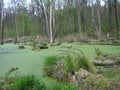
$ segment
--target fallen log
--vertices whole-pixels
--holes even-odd
[[[107,60],[102,61],[96,60],[94,60],[90,61],[96,66],[108,66],[119,65],[119,62]]]
[[[18,67],[14,68],[15,67],[11,67],[5,75],[6,79],[7,79],[10,74],[14,71],[18,70]]]

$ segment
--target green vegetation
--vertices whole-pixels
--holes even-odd
[[[72,85],[67,85],[63,83],[62,84],[60,83],[56,84],[51,90],[80,90],[80,89]]]
[[[45,59],[44,66],[47,67],[53,66],[58,60],[56,56],[52,56],[48,57]]]
[[[95,72],[95,68],[93,64],[86,59],[86,57],[78,56],[80,57],[74,57],[69,54],[69,51],[67,55],[65,55],[65,54],[58,57],[56,55],[56,57],[54,56],[46,58],[44,65],[45,66],[44,69],[45,75],[49,77],[52,77],[58,80],[58,81],[67,82],[69,77],[69,75],[73,75],[82,68],[87,70],[91,72]]]
[[[95,48],[96,55],[99,56],[103,54],[102,51],[101,51],[97,48]]]
[[[9,88],[13,90],[23,88],[20,90],[24,90],[24,88],[28,88],[31,87],[30,84],[33,84],[33,88],[32,86],[31,90],[36,90],[43,87],[43,90],[55,90],[56,87],[59,90],[80,90],[74,86],[68,84],[64,84],[67,82],[71,82],[69,80],[70,76],[74,75],[75,73],[79,73],[80,68],[81,69],[84,69],[92,73],[96,71],[95,68],[90,62],[87,58],[93,59],[96,55],[96,52],[94,51],[94,47],[96,47],[100,50],[102,50],[102,53],[119,54],[119,50],[120,48],[119,46],[103,45],[83,45],[79,43],[73,43],[67,44],[69,43],[63,43],[62,45],[58,46],[49,47],[48,49],[37,51],[32,51],[32,47],[30,46],[24,46],[27,48],[22,50],[18,49],[18,47],[20,45],[7,44],[3,45],[5,46],[1,46],[0,53],[0,71],[2,76],[12,67],[18,67],[18,70],[14,72],[11,73],[9,77],[16,76],[16,73],[21,76],[26,75],[35,75],[35,77],[32,76],[15,78],[15,79],[16,80],[12,79],[14,83],[11,83]],[[86,79],[86,86],[87,84],[89,88],[93,88],[90,86],[93,84],[97,84],[94,82],[98,80],[97,76],[93,76],[95,75],[93,74],[92,78],[90,78]],[[113,72],[109,73],[106,72],[106,73],[101,74],[105,77],[110,78],[118,78],[117,75],[118,77],[117,73],[113,74]],[[47,72],[47,76],[51,77],[58,80],[57,83],[53,80],[44,79],[43,74],[43,70],[46,70]],[[104,88],[104,86],[105,85],[100,83],[104,81],[102,78],[98,81],[98,86],[102,84]],[[36,76],[43,79],[40,80],[35,78]],[[82,49],[80,50],[74,50],[74,48],[77,48]],[[72,48],[65,48],[63,47],[68,47],[71,46]],[[96,77],[96,79],[93,79],[93,77]],[[81,86],[78,87],[82,88]],[[84,77],[86,74],[84,75],[83,73]],[[61,50],[62,52],[59,51]],[[68,52],[63,52],[66,51]],[[105,83],[107,82],[106,80]],[[58,83],[61,82],[63,83]],[[54,53],[53,51],[54,49]],[[84,52],[84,56],[83,54]],[[44,66],[45,64],[45,68]]]
[[[94,47],[96,47],[103,51],[102,52],[106,54],[106,53],[116,55],[114,54],[119,54],[120,52],[119,53],[120,48],[119,46],[103,45],[83,45],[78,43],[74,43],[68,44],[69,43],[64,43],[60,46],[52,47],[47,48],[49,49],[37,51],[32,51],[32,47],[30,46],[26,46],[25,45],[26,49],[20,50],[18,48],[19,45],[9,44],[5,44],[4,46],[0,46],[1,47],[0,52],[0,75],[4,76],[3,75],[10,69],[8,68],[14,67],[18,67],[18,73],[20,74],[27,75],[32,74],[33,76],[33,74],[39,77],[42,77],[43,76],[42,72],[43,74],[43,66],[44,66],[43,64],[45,60],[45,58],[50,57],[48,56],[53,56],[61,54],[61,52],[58,51],[61,50],[66,50],[68,49],[62,47],[65,46],[69,46],[71,45],[72,47],[81,49],[84,53],[87,58],[91,60],[95,58],[96,54],[94,50]],[[15,73],[10,74],[13,76],[15,76]],[[63,55],[64,53],[62,51]]]
[[[13,85],[11,85],[9,90],[40,90],[38,89],[42,90],[46,90],[46,88],[44,84],[42,83],[37,79],[33,76],[23,76],[25,77],[21,77],[14,81]]]

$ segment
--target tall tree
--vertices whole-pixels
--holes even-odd
[[[97,0],[96,2],[97,6],[97,10],[98,22],[98,40],[102,39],[101,38],[101,19],[100,6],[100,0]]]
[[[55,0],[51,0],[50,5],[50,43],[54,43],[54,39],[55,27],[55,21],[54,12],[55,4]]]
[[[117,38],[119,38],[119,26],[118,19],[118,15],[117,6],[118,0],[114,0],[114,5],[115,13],[116,25],[117,31],[116,35],[117,33]]]
[[[112,0],[108,0],[108,4],[109,12],[109,29],[112,34]]]
[[[18,41],[18,28],[17,23],[18,25],[17,16],[17,2],[18,1],[14,0],[13,0],[12,4],[13,2],[15,16],[14,19],[15,17],[14,21],[15,19],[15,32],[16,30],[15,42],[16,44]]]
[[[78,16],[77,14],[78,18],[78,24],[79,36],[80,40],[84,39],[83,38],[81,28],[81,0],[75,0],[77,1],[76,5],[77,3],[77,12]]]
[[[0,25],[1,37],[1,43],[3,46],[4,42],[4,5],[3,0],[0,0]]]
[[[95,28],[97,32],[98,28],[97,24],[95,20],[94,11],[95,13],[94,6],[94,2],[93,1],[91,2],[92,6],[92,24],[94,28],[95,26]]]

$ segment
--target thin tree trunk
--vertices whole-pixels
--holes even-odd
[[[54,0],[51,0],[50,7],[50,42],[51,44],[54,43],[54,34],[55,26],[54,13],[54,4],[55,4]]]
[[[0,0],[0,24],[1,36],[1,43],[3,46],[4,42],[4,5],[3,0]]]
[[[77,12],[78,16],[78,27],[79,33],[80,37],[79,35],[80,39],[80,41],[84,38],[82,37],[81,24],[81,1],[79,0],[77,0],[78,6],[77,5],[77,10],[78,14]]]
[[[117,38],[119,38],[119,28],[118,30],[119,25],[118,20],[117,7],[117,2],[119,1],[115,0],[114,0],[114,4],[115,14],[116,21],[117,33],[116,31],[117,35]]]
[[[53,15],[53,44],[55,41],[55,11],[54,13],[55,5],[55,0],[53,0],[53,9],[52,7],[53,11],[52,9]]]
[[[95,19],[94,16],[94,5],[92,1],[92,22],[93,28],[95,26],[97,32],[98,28],[98,27],[94,19]]]
[[[52,28],[53,30],[52,25],[52,0],[51,0],[50,9],[50,43],[53,43],[53,35]]]
[[[109,27],[110,25],[109,29],[111,34],[112,34],[112,4],[111,6],[112,2],[111,0],[108,0],[109,6],[108,5],[109,11]]]
[[[17,19],[17,14],[16,5],[16,1],[14,0],[14,5],[15,9],[14,7],[15,17],[15,30],[16,32],[15,43],[19,42],[18,41],[18,29],[17,22],[18,24]]]
[[[47,36],[49,37],[49,22],[47,12],[45,5],[43,3],[43,6],[45,17],[46,28],[47,32]]]
[[[25,33],[25,22],[23,18],[23,39],[24,41]]]
[[[97,9],[98,21],[98,40],[101,40],[101,19],[100,6],[100,0],[97,0]]]

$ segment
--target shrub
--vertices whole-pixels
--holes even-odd
[[[76,74],[74,73],[78,71],[79,71],[80,67],[81,68],[85,69],[91,72],[95,72],[95,68],[93,64],[88,61],[89,60],[84,57],[78,57],[80,56],[76,57],[72,57],[72,56],[68,54],[63,56],[58,57],[52,56],[47,58],[44,64],[45,65],[44,72],[46,76],[55,78],[56,79],[59,81],[67,82],[69,78],[69,76]]]
[[[38,80],[33,76],[26,76],[18,78],[18,80],[16,80],[10,88],[10,90],[46,90],[45,85]]]

